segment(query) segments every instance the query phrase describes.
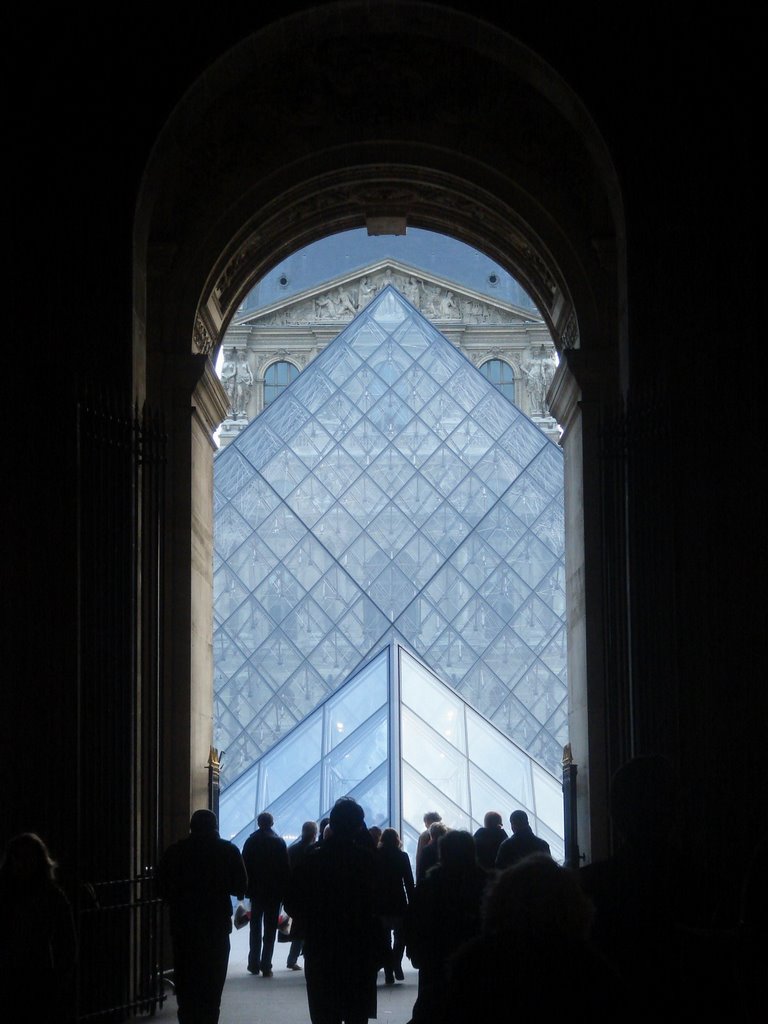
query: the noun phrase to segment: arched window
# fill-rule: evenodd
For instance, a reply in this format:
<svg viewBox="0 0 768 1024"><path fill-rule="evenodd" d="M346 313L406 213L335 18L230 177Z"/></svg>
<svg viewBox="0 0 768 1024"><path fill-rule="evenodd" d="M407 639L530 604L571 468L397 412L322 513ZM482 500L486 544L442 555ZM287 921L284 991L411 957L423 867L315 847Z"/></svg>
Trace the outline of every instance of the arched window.
<svg viewBox="0 0 768 1024"><path fill-rule="evenodd" d="M264 407L270 404L298 375L299 371L293 364L285 361L279 361L270 365L265 372L264 387Z"/></svg>
<svg viewBox="0 0 768 1024"><path fill-rule="evenodd" d="M514 373L512 367L507 363L498 359L492 359L483 364L480 369L485 377L513 403L515 399L515 392Z"/></svg>

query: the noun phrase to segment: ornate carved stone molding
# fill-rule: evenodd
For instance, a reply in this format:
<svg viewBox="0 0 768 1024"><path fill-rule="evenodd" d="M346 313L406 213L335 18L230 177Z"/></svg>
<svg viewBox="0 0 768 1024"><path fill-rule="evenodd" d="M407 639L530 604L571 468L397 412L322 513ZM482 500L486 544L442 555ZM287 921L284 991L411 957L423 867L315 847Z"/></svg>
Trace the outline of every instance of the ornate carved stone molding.
<svg viewBox="0 0 768 1024"><path fill-rule="evenodd" d="M299 245L316 238L331 225L337 230L360 225L373 210L378 215L405 215L437 230L446 230L472 244L482 241L488 254L500 256L527 288L551 324L566 322L570 327L570 338L574 337L575 315L566 289L548 253L530 237L530 233L511 208L491 194L446 174L416 167L370 166L330 174L324 179L304 184L268 202L245 228L221 270L210 295L223 322L233 313L239 300L264 269L273 252L290 238Z"/></svg>
<svg viewBox="0 0 768 1024"><path fill-rule="evenodd" d="M223 387L216 374L210 359L206 359L203 371L194 389L192 397L192 407L195 415L202 425L211 442L212 447L215 447L212 438L212 434L228 414L229 408L229 399Z"/></svg>
<svg viewBox="0 0 768 1024"><path fill-rule="evenodd" d="M211 356L217 340L217 330L207 310L204 306L200 306L197 312L193 334L193 351L202 355Z"/></svg>
<svg viewBox="0 0 768 1024"><path fill-rule="evenodd" d="M560 338L563 349L577 349L579 346L579 335L577 318L574 311L571 307L568 314L561 331Z"/></svg>
<svg viewBox="0 0 768 1024"><path fill-rule="evenodd" d="M428 279L412 270L393 263L339 279L331 286L307 296L298 296L292 301L240 321L235 330L246 331L251 327L286 327L327 325L331 324L340 326L351 321L384 287L391 284L424 316L442 325L459 324L489 326L518 326L530 320L538 321L534 314L509 310L506 305L474 292L468 292Z"/></svg>

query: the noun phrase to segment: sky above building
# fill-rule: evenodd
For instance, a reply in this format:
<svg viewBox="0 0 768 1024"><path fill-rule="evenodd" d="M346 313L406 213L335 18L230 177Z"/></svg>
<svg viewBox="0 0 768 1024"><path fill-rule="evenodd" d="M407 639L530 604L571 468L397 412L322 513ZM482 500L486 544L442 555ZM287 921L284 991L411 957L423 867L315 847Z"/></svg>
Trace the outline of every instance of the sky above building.
<svg viewBox="0 0 768 1024"><path fill-rule="evenodd" d="M486 255L460 241L438 233L411 227L404 236L369 236L364 228L348 231L325 237L291 255L266 274L249 293L237 313L237 317L288 298L340 275L357 270L387 257L460 284L483 294L535 312L536 307L521 285L506 271Z"/></svg>

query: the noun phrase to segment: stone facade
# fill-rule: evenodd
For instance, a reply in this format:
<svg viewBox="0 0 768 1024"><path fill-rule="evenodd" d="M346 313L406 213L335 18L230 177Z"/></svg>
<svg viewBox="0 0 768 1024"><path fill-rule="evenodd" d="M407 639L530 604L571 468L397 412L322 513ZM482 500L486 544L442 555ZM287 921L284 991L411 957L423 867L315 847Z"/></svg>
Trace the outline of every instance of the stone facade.
<svg viewBox="0 0 768 1024"><path fill-rule="evenodd" d="M479 369L490 360L499 359L513 369L516 406L533 419L551 440L558 441L560 431L546 404L546 395L557 365L556 350L544 319L532 311L503 302L393 260L386 260L326 281L318 286L236 318L224 335L220 376L229 400L229 415L220 428L220 443L223 448L264 408L264 384L266 372L273 363L284 361L302 371L386 285L391 284Z"/></svg>

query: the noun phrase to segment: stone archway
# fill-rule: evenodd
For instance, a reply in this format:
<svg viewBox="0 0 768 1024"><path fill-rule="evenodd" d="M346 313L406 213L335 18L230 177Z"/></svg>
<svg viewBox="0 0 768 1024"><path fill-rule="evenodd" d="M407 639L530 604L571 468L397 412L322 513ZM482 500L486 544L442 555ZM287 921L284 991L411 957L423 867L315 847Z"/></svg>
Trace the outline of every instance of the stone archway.
<svg viewBox="0 0 768 1024"><path fill-rule="evenodd" d="M210 363L229 320L252 283L281 258L323 235L384 219L447 233L485 252L516 276L535 298L564 357L549 396L565 429L573 753L582 770L582 843L593 855L606 849L607 823L589 815L590 799L603 806L609 768L605 746L601 539L598 525L597 422L591 410L620 394L623 342L623 219L616 180L604 145L580 102L551 68L515 40L466 14L408 1L375 6L356 2L331 4L274 23L225 54L186 94L162 132L146 171L135 220L134 392L166 410L171 440L167 551L166 649L167 801L174 831L182 831L190 806L203 792L210 725L210 529L211 433L227 409ZM279 68L294 68L288 83Z"/></svg>

